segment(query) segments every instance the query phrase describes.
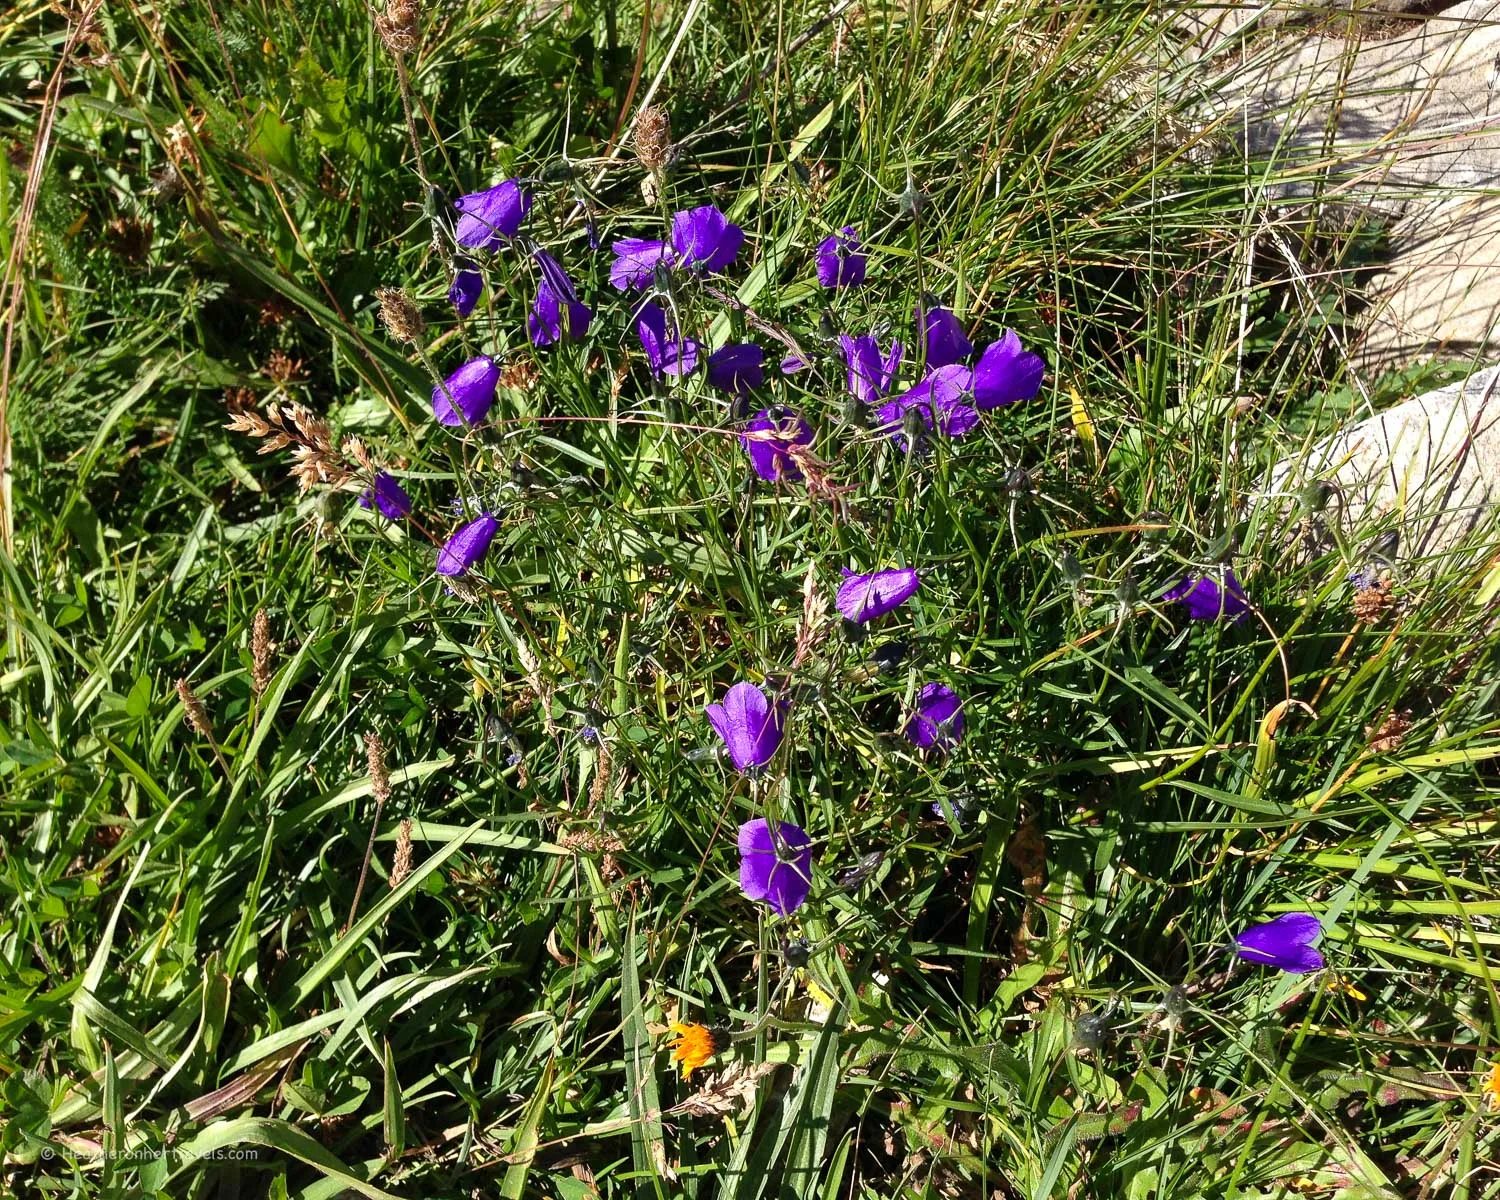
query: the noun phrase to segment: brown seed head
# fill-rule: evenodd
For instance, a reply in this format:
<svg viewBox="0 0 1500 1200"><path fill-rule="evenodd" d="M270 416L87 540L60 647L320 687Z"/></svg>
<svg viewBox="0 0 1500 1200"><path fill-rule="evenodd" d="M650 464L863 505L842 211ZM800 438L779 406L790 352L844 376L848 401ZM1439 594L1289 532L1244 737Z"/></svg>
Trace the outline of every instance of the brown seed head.
<svg viewBox="0 0 1500 1200"><path fill-rule="evenodd" d="M1366 624L1375 624L1391 609L1394 601L1388 581L1382 579L1373 586L1360 589L1355 593L1352 604L1353 614L1357 621Z"/></svg>
<svg viewBox="0 0 1500 1200"><path fill-rule="evenodd" d="M380 317L393 338L401 343L416 344L422 337L425 331L425 322L417 305L410 295L402 289L387 287L377 289L376 295L380 303Z"/></svg>
<svg viewBox="0 0 1500 1200"><path fill-rule="evenodd" d="M1408 713L1390 715L1379 727L1368 727L1365 731L1369 748L1374 753L1389 753L1399 748L1413 724Z"/></svg>
<svg viewBox="0 0 1500 1200"><path fill-rule="evenodd" d="M375 16L376 31L392 54L409 55L419 47L421 10L419 0L389 0L385 11Z"/></svg>
<svg viewBox="0 0 1500 1200"><path fill-rule="evenodd" d="M268 613L263 609L258 609L253 620L251 641L252 659L252 688L256 696L262 695L269 686L272 675L271 658L272 652L271 631Z"/></svg>
<svg viewBox="0 0 1500 1200"><path fill-rule="evenodd" d="M660 173L669 162L672 149L670 115L664 107L652 105L645 108L639 113L633 133L633 142L637 158L643 168L654 175Z"/></svg>
<svg viewBox="0 0 1500 1200"><path fill-rule="evenodd" d="M185 711L186 717L191 728L202 736L213 739L213 730L205 706L186 678L179 678L176 682L176 689Z"/></svg>
<svg viewBox="0 0 1500 1200"><path fill-rule="evenodd" d="M410 818L403 818L399 825L393 863L389 878L389 886L392 890L397 887L410 875L412 866L412 822Z"/></svg>
<svg viewBox="0 0 1500 1200"><path fill-rule="evenodd" d="M382 740L377 734L366 734L365 739L369 777L371 778L372 791L378 803L383 804L388 800L391 794L391 786L385 759L385 748Z"/></svg>

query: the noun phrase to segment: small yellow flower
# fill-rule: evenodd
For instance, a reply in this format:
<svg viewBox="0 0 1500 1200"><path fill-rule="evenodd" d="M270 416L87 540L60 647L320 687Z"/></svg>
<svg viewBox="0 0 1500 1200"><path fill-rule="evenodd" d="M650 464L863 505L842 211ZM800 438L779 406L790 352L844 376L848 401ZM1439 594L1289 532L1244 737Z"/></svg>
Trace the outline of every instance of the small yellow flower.
<svg viewBox="0 0 1500 1200"><path fill-rule="evenodd" d="M669 1032L672 1036L668 1041L672 1062L681 1062L683 1080L689 1079L692 1071L705 1065L710 1058L725 1048L726 1042L722 1036L706 1026L694 1023L675 1022L669 1026Z"/></svg>
<svg viewBox="0 0 1500 1200"><path fill-rule="evenodd" d="M1338 974L1330 972L1326 980L1325 986L1328 991L1343 993L1359 1001L1365 1001L1369 998L1364 992Z"/></svg>
<svg viewBox="0 0 1500 1200"><path fill-rule="evenodd" d="M1500 1111L1500 1061L1496 1061L1493 1066L1481 1090L1482 1094L1486 1097L1490 1109Z"/></svg>

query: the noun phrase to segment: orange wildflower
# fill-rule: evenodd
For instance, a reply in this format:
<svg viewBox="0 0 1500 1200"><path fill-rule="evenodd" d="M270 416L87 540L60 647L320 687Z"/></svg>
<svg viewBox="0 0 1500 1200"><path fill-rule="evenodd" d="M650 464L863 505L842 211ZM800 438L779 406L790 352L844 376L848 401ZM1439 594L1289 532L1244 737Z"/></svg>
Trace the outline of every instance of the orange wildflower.
<svg viewBox="0 0 1500 1200"><path fill-rule="evenodd" d="M1496 1061L1480 1091L1487 1098L1489 1109L1500 1111L1500 1061Z"/></svg>
<svg viewBox="0 0 1500 1200"><path fill-rule="evenodd" d="M689 1079L692 1071L704 1066L710 1058L725 1048L726 1042L722 1036L706 1026L694 1023L675 1022L669 1026L669 1032L672 1036L668 1041L672 1062L681 1062L683 1080Z"/></svg>

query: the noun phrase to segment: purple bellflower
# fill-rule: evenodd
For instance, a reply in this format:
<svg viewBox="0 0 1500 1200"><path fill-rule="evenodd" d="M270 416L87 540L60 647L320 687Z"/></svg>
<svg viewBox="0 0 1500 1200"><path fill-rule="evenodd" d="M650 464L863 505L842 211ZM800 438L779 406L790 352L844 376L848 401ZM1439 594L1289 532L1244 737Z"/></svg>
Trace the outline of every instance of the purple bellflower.
<svg viewBox="0 0 1500 1200"><path fill-rule="evenodd" d="M756 474L769 483L783 478L795 481L802 479L802 473L790 453L792 445L808 445L813 439L813 431L807 422L796 414L783 410L766 409L756 414L747 424L745 432L740 436L741 444L748 454Z"/></svg>
<svg viewBox="0 0 1500 1200"><path fill-rule="evenodd" d="M738 844L741 857L740 884L742 892L751 900L764 901L777 915L786 916L802 906L811 891L811 840L802 828L787 822L777 822L774 827L764 817L744 823L739 829Z"/></svg>
<svg viewBox="0 0 1500 1200"><path fill-rule="evenodd" d="M905 736L920 749L947 749L957 744L961 737L964 723L961 698L953 691L941 683L928 683L922 687L917 697L916 710L904 730Z"/></svg>
<svg viewBox="0 0 1500 1200"><path fill-rule="evenodd" d="M465 524L452 534L440 550L437 559L436 572L444 576L460 576L467 572L485 556L498 529L498 523L495 517L488 513L483 513L477 518Z"/></svg>
<svg viewBox="0 0 1500 1200"><path fill-rule="evenodd" d="M796 354L789 354L781 360L780 369L784 375L790 375L805 369L808 364L804 358Z"/></svg>
<svg viewBox="0 0 1500 1200"><path fill-rule="evenodd" d="M482 295L484 284L484 276L471 265L459 265L455 273L448 292L449 299L459 316L466 317L473 311Z"/></svg>
<svg viewBox="0 0 1500 1200"><path fill-rule="evenodd" d="M924 311L919 308L917 313L918 323L924 327L926 346L926 365L929 371L960 362L972 352L973 347L956 315L950 310L938 306Z"/></svg>
<svg viewBox="0 0 1500 1200"><path fill-rule="evenodd" d="M983 350L973 372L973 404L979 410L990 410L1033 398L1040 389L1044 371L1043 359L1035 353L1023 351L1019 337L1013 330L1006 329L1000 340L992 343Z"/></svg>
<svg viewBox="0 0 1500 1200"><path fill-rule="evenodd" d="M1273 967L1292 974L1304 974L1323 969L1325 962L1323 956L1313 945L1323 933L1319 919L1310 914L1296 912L1284 914L1271 921L1252 926L1234 938L1236 954L1248 961Z"/></svg>
<svg viewBox="0 0 1500 1200"><path fill-rule="evenodd" d="M1224 567L1222 584L1208 576L1188 576L1162 596L1163 602L1181 602L1187 607L1189 618L1195 620L1228 620L1236 622L1242 620L1249 610L1248 599L1232 568Z"/></svg>
<svg viewBox="0 0 1500 1200"><path fill-rule="evenodd" d="M700 347L693 339L684 337L675 329L668 335L668 314L661 306L649 301L641 307L637 319L637 331L652 373L658 378L665 376L684 376L691 373L697 365Z"/></svg>
<svg viewBox="0 0 1500 1200"><path fill-rule="evenodd" d="M366 509L374 508L389 520L397 520L411 514L412 502L408 494L397 480L385 470L377 472L371 487L365 490L359 497L359 504Z"/></svg>
<svg viewBox="0 0 1500 1200"><path fill-rule="evenodd" d="M816 271L820 284L826 288L839 288L862 285L865 280L867 261L865 255L858 253L861 243L855 228L846 226L819 243L816 254Z"/></svg>
<svg viewBox="0 0 1500 1200"><path fill-rule="evenodd" d="M734 767L741 772L749 772L765 765L774 755L782 740L786 702L780 701L773 705L759 687L749 682L740 682L730 688L723 703L706 705L705 711L710 723L727 747Z"/></svg>
<svg viewBox="0 0 1500 1200"><path fill-rule="evenodd" d="M743 228L730 222L715 205L707 205L690 210L677 211L672 218L671 239L676 261L679 265L694 267L705 273L714 273L722 270L733 262L744 239Z"/></svg>
<svg viewBox="0 0 1500 1200"><path fill-rule="evenodd" d="M837 592L836 605L843 616L852 622L863 623L879 617L897 608L916 593L920 585L918 573L912 569L889 569L866 574L857 574L845 568L843 572L845 579Z"/></svg>
<svg viewBox="0 0 1500 1200"><path fill-rule="evenodd" d="M658 265L672 266L674 258L672 247L666 241L624 238L613 242L612 249L615 259L610 268L609 277L611 284L619 290L644 289L653 283Z"/></svg>
<svg viewBox="0 0 1500 1200"><path fill-rule="evenodd" d="M961 439L974 429L979 420L978 413L968 401L972 394L974 372L959 364L950 364L933 370L920 382L906 392L882 405L875 412L876 421L904 451L908 446L906 418L908 412L917 412L925 428L955 439Z"/></svg>
<svg viewBox="0 0 1500 1200"><path fill-rule="evenodd" d="M763 385L765 351L753 342L727 345L709 355L706 370L707 380L712 387L742 396Z"/></svg>
<svg viewBox="0 0 1500 1200"><path fill-rule="evenodd" d="M587 330L591 320L591 310L579 301L573 283L555 259L543 249L537 248L533 253L541 272L536 299L527 322L532 343L539 347L549 345L562 339L579 339Z"/></svg>
<svg viewBox="0 0 1500 1200"><path fill-rule="evenodd" d="M448 426L476 425L486 416L495 399L500 371L494 360L486 356L481 356L465 363L452 373L432 394L433 414L440 423Z"/></svg>
<svg viewBox="0 0 1500 1200"><path fill-rule="evenodd" d="M517 180L512 179L480 192L463 195L453 203L460 214L455 229L455 240L463 247L492 249L498 246L503 238L514 238L531 204L530 194L523 189Z"/></svg>
<svg viewBox="0 0 1500 1200"><path fill-rule="evenodd" d="M894 342L888 355L882 356L875 338L867 334L856 337L840 333L839 339L847 363L847 386L850 393L867 405L874 405L888 393L895 373L902 359L903 348L900 342Z"/></svg>

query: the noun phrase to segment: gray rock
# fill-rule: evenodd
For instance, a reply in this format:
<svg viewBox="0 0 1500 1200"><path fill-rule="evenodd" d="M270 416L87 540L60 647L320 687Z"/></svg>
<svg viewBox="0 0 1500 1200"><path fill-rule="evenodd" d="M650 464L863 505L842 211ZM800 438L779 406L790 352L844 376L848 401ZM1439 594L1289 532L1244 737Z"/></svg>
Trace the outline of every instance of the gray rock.
<svg viewBox="0 0 1500 1200"><path fill-rule="evenodd" d="M1311 480L1331 482L1337 490L1327 510L1349 536L1357 536L1379 523L1401 531L1401 557L1412 559L1447 551L1476 530L1491 543L1495 541L1500 500L1500 365L1475 372L1467 380L1415 397L1311 445L1272 469L1272 495L1296 494Z"/></svg>

